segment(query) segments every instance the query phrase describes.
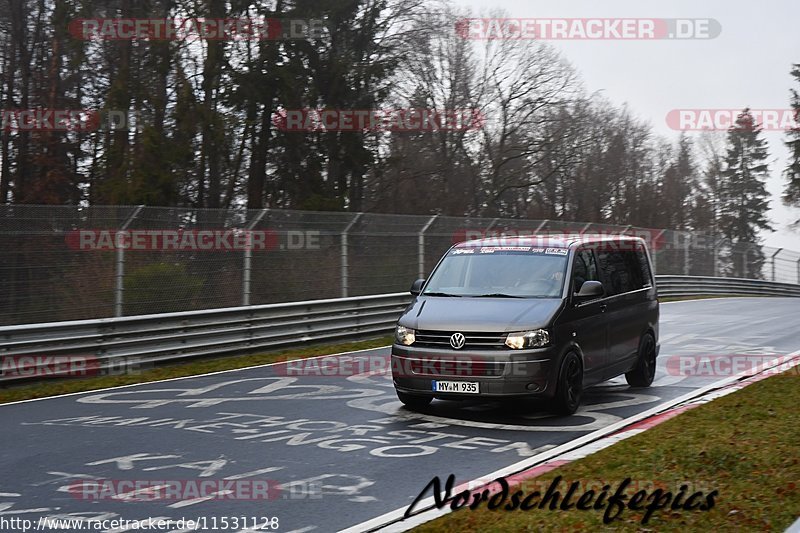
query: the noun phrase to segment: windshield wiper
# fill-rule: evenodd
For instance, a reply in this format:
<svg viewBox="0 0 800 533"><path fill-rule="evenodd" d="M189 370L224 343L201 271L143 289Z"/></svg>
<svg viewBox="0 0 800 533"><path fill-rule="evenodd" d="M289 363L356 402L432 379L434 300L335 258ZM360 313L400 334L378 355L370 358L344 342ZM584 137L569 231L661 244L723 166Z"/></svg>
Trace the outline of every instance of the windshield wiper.
<svg viewBox="0 0 800 533"><path fill-rule="evenodd" d="M441 292L425 292L421 294L424 296L433 296L452 297L463 297L460 295L452 294Z"/></svg>
<svg viewBox="0 0 800 533"><path fill-rule="evenodd" d="M502 293L488 293L490 294L485 294L475 295L475 297L488 297L509 298L525 298L525 296L514 295Z"/></svg>

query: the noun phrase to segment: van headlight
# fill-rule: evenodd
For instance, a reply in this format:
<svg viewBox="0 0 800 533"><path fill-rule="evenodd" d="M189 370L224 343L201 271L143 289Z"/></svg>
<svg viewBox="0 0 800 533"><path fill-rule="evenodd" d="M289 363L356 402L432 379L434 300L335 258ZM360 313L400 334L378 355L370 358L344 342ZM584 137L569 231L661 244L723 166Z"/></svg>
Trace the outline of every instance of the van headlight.
<svg viewBox="0 0 800 533"><path fill-rule="evenodd" d="M398 325L396 328L396 338L397 342L403 345L412 345L415 341L415 330L402 326Z"/></svg>
<svg viewBox="0 0 800 533"><path fill-rule="evenodd" d="M550 339L549 332L543 328L538 330L509 333L505 341L505 345L513 349L519 349L545 347L550 344Z"/></svg>

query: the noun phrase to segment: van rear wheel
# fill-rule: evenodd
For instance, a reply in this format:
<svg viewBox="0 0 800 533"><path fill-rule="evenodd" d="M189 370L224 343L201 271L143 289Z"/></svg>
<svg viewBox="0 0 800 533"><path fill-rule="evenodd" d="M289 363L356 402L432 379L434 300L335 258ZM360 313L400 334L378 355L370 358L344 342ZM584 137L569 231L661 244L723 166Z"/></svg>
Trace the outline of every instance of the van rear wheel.
<svg viewBox="0 0 800 533"><path fill-rule="evenodd" d="M646 333L642 338L640 344L637 362L635 367L625 375L626 380L631 387L649 387L652 383L654 379L656 367L656 345L655 340L652 334Z"/></svg>
<svg viewBox="0 0 800 533"><path fill-rule="evenodd" d="M399 399L403 404L411 409L415 410L422 409L428 406L432 402L432 397L420 396L412 395L398 391L396 391L397 395Z"/></svg>
<svg viewBox="0 0 800 533"><path fill-rule="evenodd" d="M576 412L580 404L583 386L583 373L581 361L575 352L570 352L564 357L559 374L555 396L553 410L555 413L563 415L570 415Z"/></svg>

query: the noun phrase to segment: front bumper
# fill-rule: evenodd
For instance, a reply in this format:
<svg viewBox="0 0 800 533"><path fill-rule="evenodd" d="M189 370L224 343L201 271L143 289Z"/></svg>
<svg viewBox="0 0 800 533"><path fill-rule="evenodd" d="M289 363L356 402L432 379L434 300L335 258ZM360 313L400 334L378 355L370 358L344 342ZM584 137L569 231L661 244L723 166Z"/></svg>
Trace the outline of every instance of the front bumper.
<svg viewBox="0 0 800 533"><path fill-rule="evenodd" d="M445 399L464 399L480 397L514 397L551 398L555 392L560 356L553 347L524 350L459 350L424 348L394 344L392 348L391 363L394 385L397 390L407 394ZM433 391L433 380L448 381L479 382L479 394L465 394Z"/></svg>

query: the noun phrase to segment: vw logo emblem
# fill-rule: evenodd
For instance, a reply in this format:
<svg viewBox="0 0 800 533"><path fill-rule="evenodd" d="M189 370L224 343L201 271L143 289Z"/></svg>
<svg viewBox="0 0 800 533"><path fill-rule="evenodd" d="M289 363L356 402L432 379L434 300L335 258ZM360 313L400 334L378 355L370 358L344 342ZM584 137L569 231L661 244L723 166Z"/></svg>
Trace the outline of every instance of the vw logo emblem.
<svg viewBox="0 0 800 533"><path fill-rule="evenodd" d="M450 345L455 349L460 349L464 347L465 343L465 337L462 333L458 332L451 335L450 340Z"/></svg>

